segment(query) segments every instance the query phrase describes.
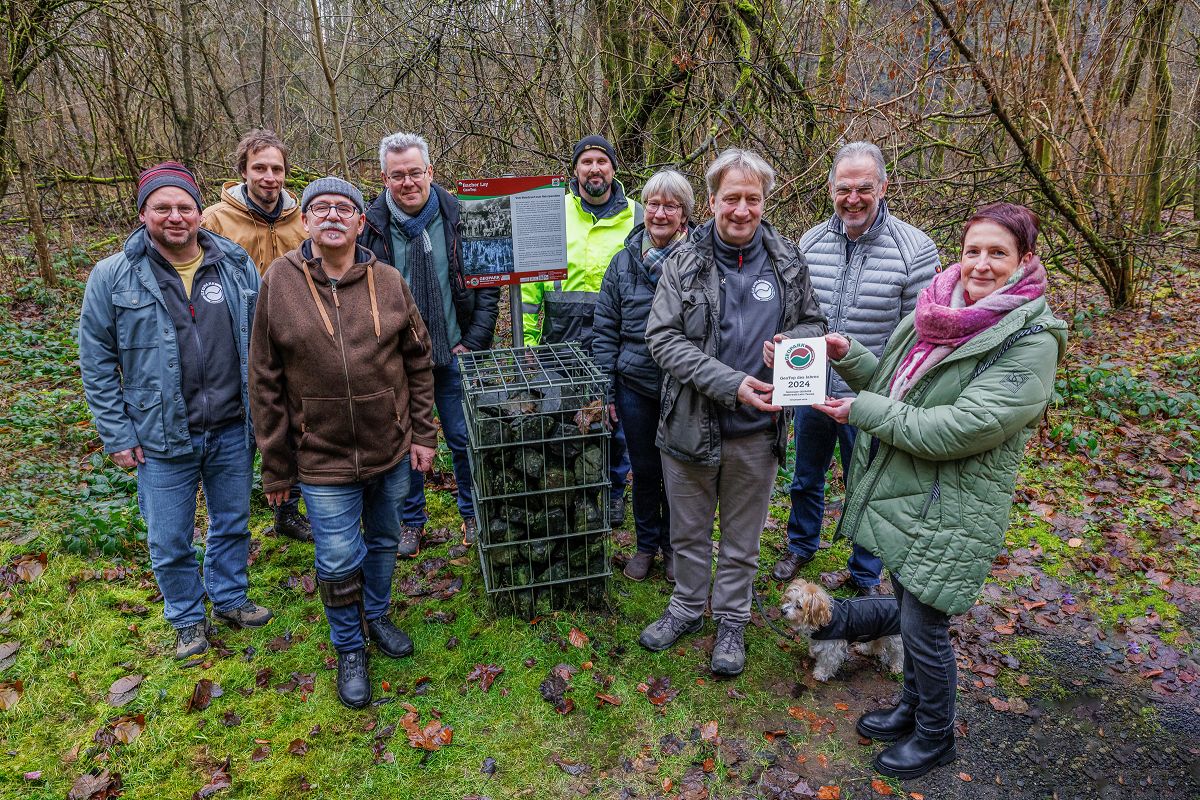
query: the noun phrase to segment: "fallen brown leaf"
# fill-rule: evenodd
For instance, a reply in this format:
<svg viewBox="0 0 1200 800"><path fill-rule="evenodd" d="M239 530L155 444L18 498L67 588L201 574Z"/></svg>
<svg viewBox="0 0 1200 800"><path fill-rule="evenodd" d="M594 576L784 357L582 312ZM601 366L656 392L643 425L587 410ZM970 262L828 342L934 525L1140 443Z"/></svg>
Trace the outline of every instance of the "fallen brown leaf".
<svg viewBox="0 0 1200 800"><path fill-rule="evenodd" d="M266 759L271 754L271 749L269 745L261 745L252 752L250 757L251 761L258 762Z"/></svg>
<svg viewBox="0 0 1200 800"><path fill-rule="evenodd" d="M13 564L14 573L24 582L32 582L44 573L47 563L47 554L44 552L36 554L28 554L18 557Z"/></svg>
<svg viewBox="0 0 1200 800"><path fill-rule="evenodd" d="M16 654L22 646L22 642L17 641L6 642L0 643L0 671L7 669L15 660Z"/></svg>
<svg viewBox="0 0 1200 800"><path fill-rule="evenodd" d="M962 772L957 773L957 777L961 780L965 782L972 782L973 778L969 773Z"/></svg>
<svg viewBox="0 0 1200 800"><path fill-rule="evenodd" d="M112 707L122 707L135 698L145 676L139 675L128 675L117 680L109 687L108 702Z"/></svg>
<svg viewBox="0 0 1200 800"><path fill-rule="evenodd" d="M715 720L704 723L700 728L701 740L708 742L713 742L718 740L718 724Z"/></svg>
<svg viewBox="0 0 1200 800"><path fill-rule="evenodd" d="M309 747L308 743L303 739L297 738L292 740L288 747L288 752L293 755L300 756L307 754Z"/></svg>
<svg viewBox="0 0 1200 800"><path fill-rule="evenodd" d="M120 773L111 773L107 770L95 769L78 777L74 782L67 796L68 800L106 800L117 797L121 794L122 782Z"/></svg>
<svg viewBox="0 0 1200 800"><path fill-rule="evenodd" d="M196 684L191 695L185 705L185 713L190 713L194 711L201 711L207 709L211 703L213 695L213 690L215 685L212 680L205 678L201 678Z"/></svg>
<svg viewBox="0 0 1200 800"><path fill-rule="evenodd" d="M20 699L23 693L23 680L16 680L9 682L0 682L0 710L8 710L14 707Z"/></svg>
<svg viewBox="0 0 1200 800"><path fill-rule="evenodd" d="M605 704L616 706L620 706L622 702L621 698L611 694L603 693L598 693L594 696L599 700L601 706Z"/></svg>
<svg viewBox="0 0 1200 800"><path fill-rule="evenodd" d="M871 787L878 795L885 796L890 796L894 795L894 790L887 784L881 780L877 779L873 779L871 782Z"/></svg>
<svg viewBox="0 0 1200 800"><path fill-rule="evenodd" d="M138 738L145 726L144 714L125 715L109 723L109 727L112 729L114 737L123 744L129 744Z"/></svg>
<svg viewBox="0 0 1200 800"><path fill-rule="evenodd" d="M589 637L576 627L572 627L568 637L568 639L572 645L578 648L582 648L586 647L589 641Z"/></svg>
<svg viewBox="0 0 1200 800"><path fill-rule="evenodd" d="M836 785L823 785L818 789L817 796L817 800L840 800L840 787Z"/></svg>
<svg viewBox="0 0 1200 800"><path fill-rule="evenodd" d="M227 756L224 762L214 771L206 785L193 794L193 800L204 800L222 790L230 788L232 784L230 773L231 756Z"/></svg>

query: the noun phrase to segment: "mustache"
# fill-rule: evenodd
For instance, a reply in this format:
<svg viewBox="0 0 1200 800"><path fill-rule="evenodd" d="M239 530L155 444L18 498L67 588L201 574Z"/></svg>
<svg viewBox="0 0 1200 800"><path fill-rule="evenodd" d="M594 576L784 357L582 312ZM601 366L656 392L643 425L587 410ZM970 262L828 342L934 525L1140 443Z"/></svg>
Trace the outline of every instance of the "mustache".
<svg viewBox="0 0 1200 800"><path fill-rule="evenodd" d="M330 220L323 222L318 226L318 230L322 231L331 229L340 231L344 233L348 231L348 227L342 223Z"/></svg>

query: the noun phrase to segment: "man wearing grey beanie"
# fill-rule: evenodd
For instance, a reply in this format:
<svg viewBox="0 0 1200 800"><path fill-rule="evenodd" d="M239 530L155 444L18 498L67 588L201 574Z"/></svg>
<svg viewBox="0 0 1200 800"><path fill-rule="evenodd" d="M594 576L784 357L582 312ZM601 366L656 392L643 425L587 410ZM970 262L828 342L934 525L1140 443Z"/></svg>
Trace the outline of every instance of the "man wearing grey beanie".
<svg viewBox="0 0 1200 800"><path fill-rule="evenodd" d="M413 641L388 618L392 579L401 527L401 508L408 493L409 469L427 471L433 462L437 431L431 415L434 401L430 338L407 285L399 274L355 242L364 224L364 201L358 189L340 178L327 177L311 182L302 195L303 222L309 237L296 249L275 260L264 276L250 344L250 396L256 435L261 453L264 494L271 506L286 501L297 481L312 525L318 586L337 655L337 692L344 705L360 709L371 701L372 687L367 668L367 644L372 643L387 656L400 659L413 653Z"/></svg>

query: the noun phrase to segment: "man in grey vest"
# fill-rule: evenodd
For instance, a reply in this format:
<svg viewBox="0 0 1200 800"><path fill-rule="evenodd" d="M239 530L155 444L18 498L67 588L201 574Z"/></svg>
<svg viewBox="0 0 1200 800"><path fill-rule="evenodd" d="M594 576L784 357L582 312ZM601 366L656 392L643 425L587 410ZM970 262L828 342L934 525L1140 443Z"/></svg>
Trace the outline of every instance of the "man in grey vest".
<svg viewBox="0 0 1200 800"><path fill-rule="evenodd" d="M914 310L918 294L941 268L937 248L925 233L890 214L884 199L888 183L885 161L877 145L862 140L844 145L834 157L828 183L835 215L806 232L798 244L808 264L811 281L827 317L830 331L853 337L878 356L900 320ZM796 462L791 491L792 507L788 523L788 551L773 567L772 578L787 582L814 557L819 545L824 508L825 475L837 443L845 476L857 429L837 422L809 407L798 407L795 419ZM856 545L849 560L850 580L860 595L878 594L882 568L879 558ZM828 394L843 398L853 394L843 380L830 370Z"/></svg>

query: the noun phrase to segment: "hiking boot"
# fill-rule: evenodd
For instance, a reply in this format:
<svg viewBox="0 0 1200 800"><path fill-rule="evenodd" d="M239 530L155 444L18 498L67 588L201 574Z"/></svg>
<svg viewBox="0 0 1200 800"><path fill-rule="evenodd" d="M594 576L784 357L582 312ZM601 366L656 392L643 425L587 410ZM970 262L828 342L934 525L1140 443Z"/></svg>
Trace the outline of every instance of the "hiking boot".
<svg viewBox="0 0 1200 800"><path fill-rule="evenodd" d="M626 514L626 501L624 495L620 495L611 499L609 507L609 517L610 527L616 528L623 524Z"/></svg>
<svg viewBox="0 0 1200 800"><path fill-rule="evenodd" d="M673 553L663 553L663 563L664 577L666 581L673 584L676 582L675 577L675 570L674 566Z"/></svg>
<svg viewBox="0 0 1200 800"><path fill-rule="evenodd" d="M415 526L403 525L400 533L398 551L398 557L416 558L420 552L420 543L423 532L423 526Z"/></svg>
<svg viewBox="0 0 1200 800"><path fill-rule="evenodd" d="M207 636L210 631L209 621L206 619L201 622L177 629L175 659L182 660L205 653L210 648Z"/></svg>
<svg viewBox="0 0 1200 800"><path fill-rule="evenodd" d="M273 615L270 610L247 600L244 604L232 610L223 612L215 609L213 613L214 620L227 625L235 629L246 628L258 628L264 626L272 619Z"/></svg>
<svg viewBox="0 0 1200 800"><path fill-rule="evenodd" d="M360 709L371 703L372 689L367 666L367 653L365 647L352 651L338 654L337 663L337 691L339 699L346 706L353 709Z"/></svg>
<svg viewBox="0 0 1200 800"><path fill-rule="evenodd" d="M772 570L771 577L777 581L791 581L796 575L801 567L805 566L813 560L814 554L803 556L788 551L784 556L777 561Z"/></svg>
<svg viewBox="0 0 1200 800"><path fill-rule="evenodd" d="M644 580L647 576L654 560L654 554L638 551L630 560L626 565L623 571L624 576L631 580L639 582Z"/></svg>
<svg viewBox="0 0 1200 800"><path fill-rule="evenodd" d="M299 511L298 502L285 502L276 507L274 528L277 534L302 542L313 542L313 535L310 522L307 517Z"/></svg>
<svg viewBox="0 0 1200 800"><path fill-rule="evenodd" d="M659 618L644 629L639 637L639 643L645 648L652 651L662 651L672 646L683 635L700 631L703 626L703 617L698 617L692 620L684 620L677 618L668 610Z"/></svg>
<svg viewBox="0 0 1200 800"><path fill-rule="evenodd" d="M464 519L462 526L462 539L461 541L463 545L469 547L475 544L477 540L477 519L474 517L468 517Z"/></svg>
<svg viewBox="0 0 1200 800"><path fill-rule="evenodd" d="M745 664L744 625L732 623L720 622L718 628L711 659L711 669L714 674L725 676L736 676L743 671Z"/></svg>
<svg viewBox="0 0 1200 800"><path fill-rule="evenodd" d="M380 651L391 658L402 658L410 655L414 652L414 647L410 637L403 631L394 625L389 617L385 616L368 622L368 631L371 642L375 644Z"/></svg>

